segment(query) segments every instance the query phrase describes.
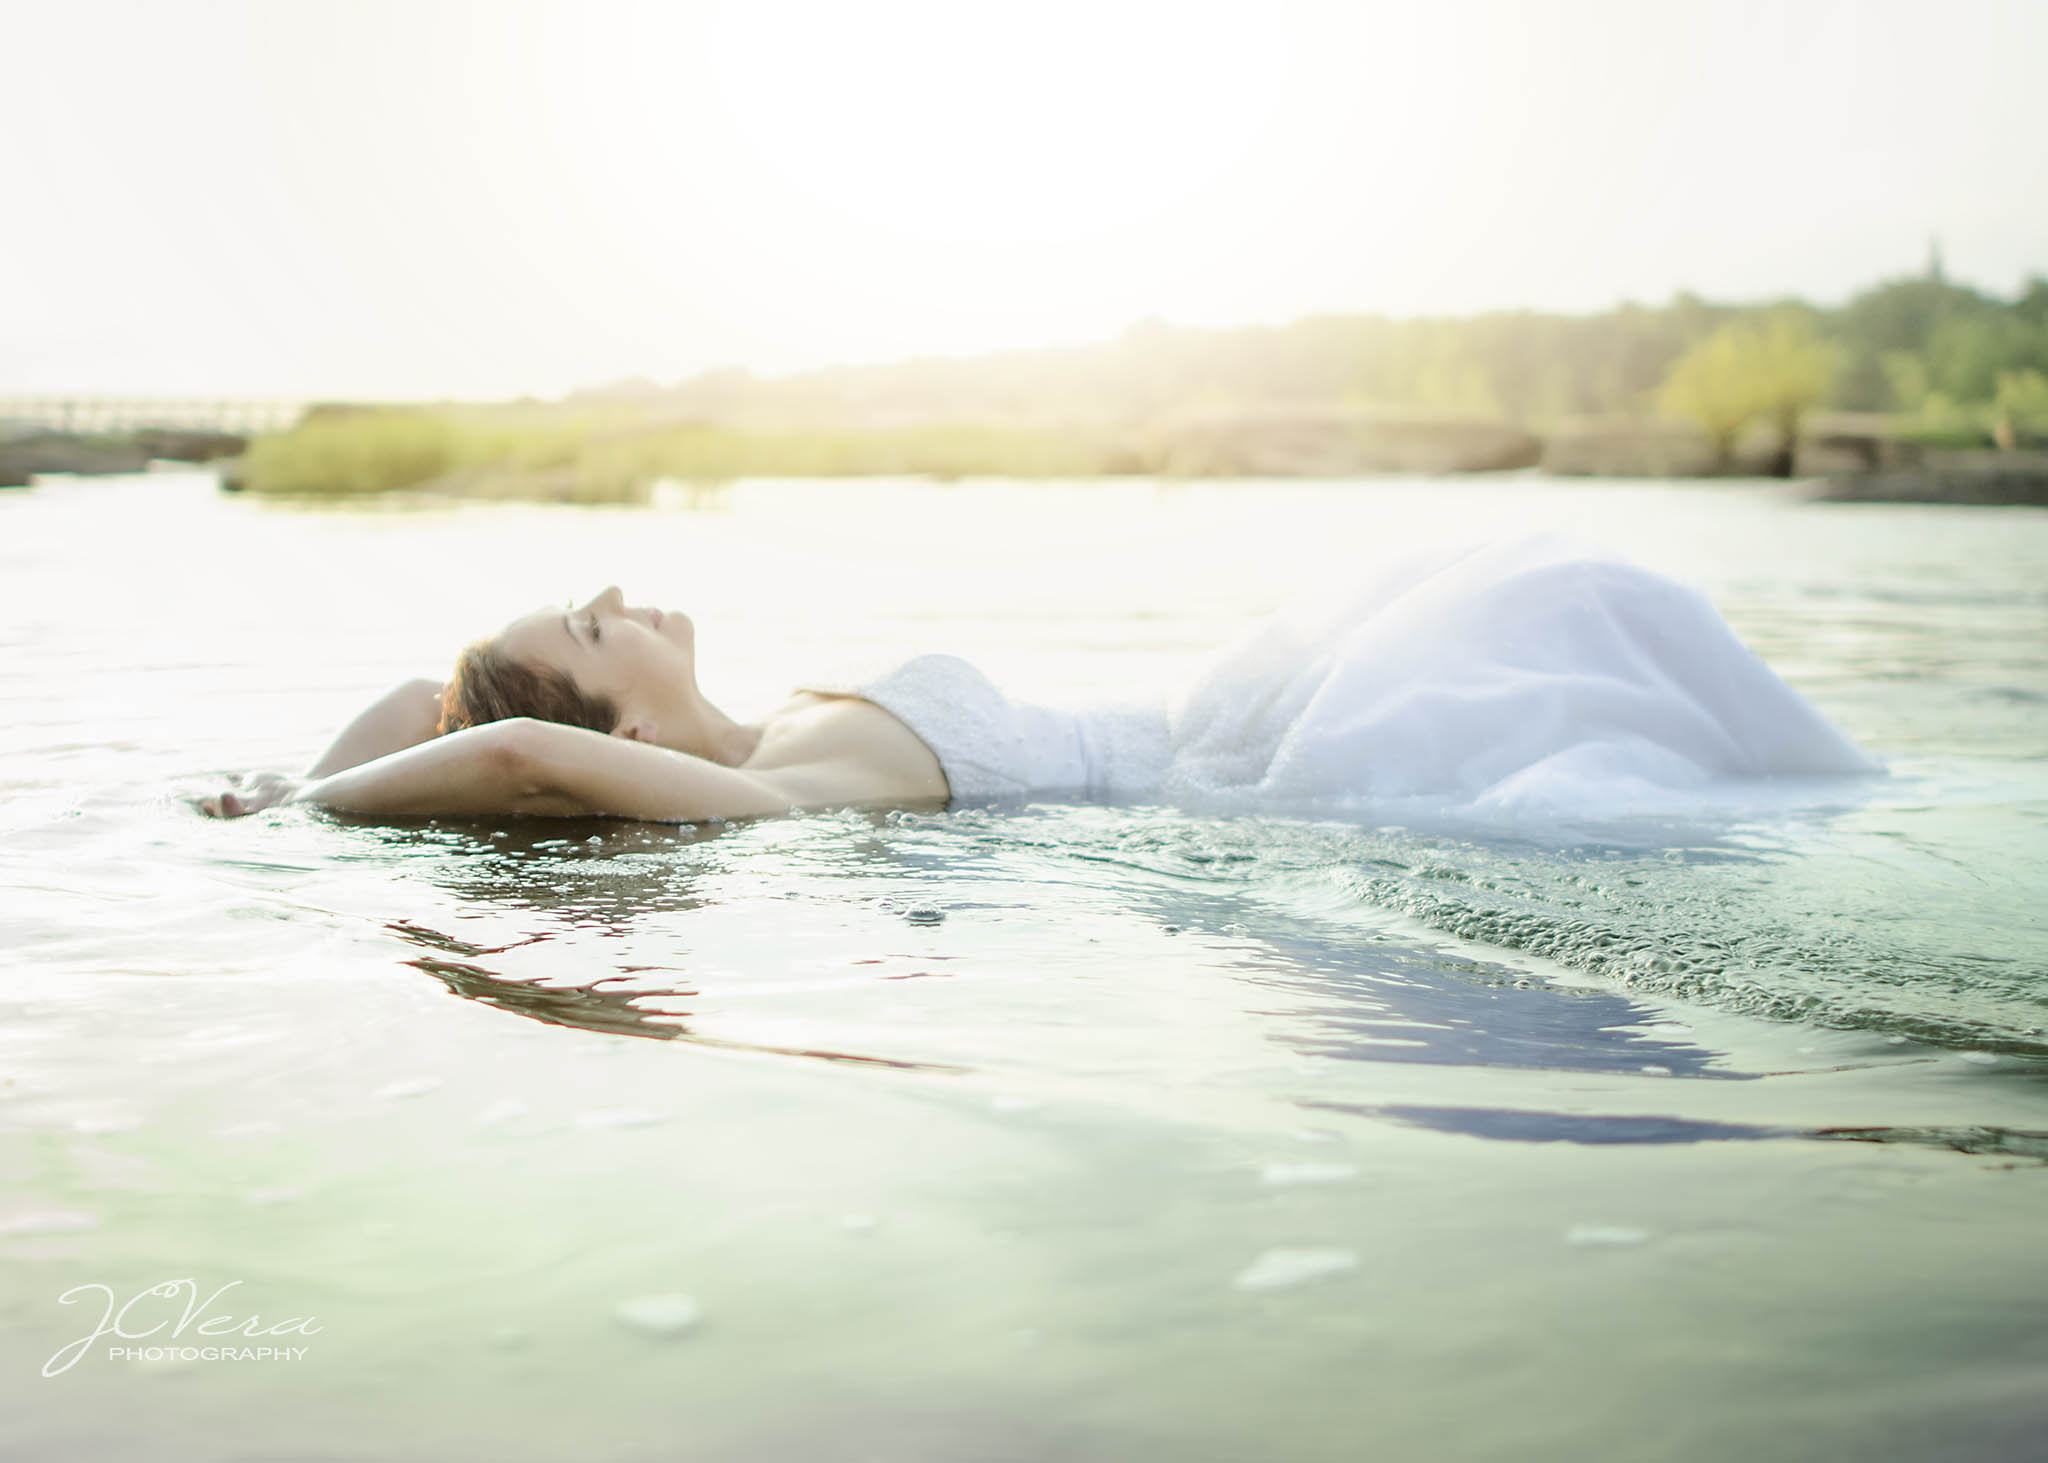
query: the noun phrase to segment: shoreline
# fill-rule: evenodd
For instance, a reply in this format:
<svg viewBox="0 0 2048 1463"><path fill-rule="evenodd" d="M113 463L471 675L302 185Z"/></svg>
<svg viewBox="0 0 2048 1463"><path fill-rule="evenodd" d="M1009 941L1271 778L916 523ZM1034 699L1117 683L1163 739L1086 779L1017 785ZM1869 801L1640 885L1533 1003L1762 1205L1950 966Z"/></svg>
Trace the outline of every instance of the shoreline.
<svg viewBox="0 0 2048 1463"><path fill-rule="evenodd" d="M1788 465L1770 444L1750 441L1718 469L1702 437L1665 424L1584 424L1543 437L1503 423L1378 419L1309 413L1231 425L1214 418L1138 444L1098 427L1085 432L949 423L884 431L836 430L742 431L696 426L564 438L500 461L487 450L413 441L403 453L346 423L323 449L281 471L265 463L291 448L292 435L250 441L225 434L160 431L98 436L47 432L0 441L0 488L29 486L36 477L127 475L162 465L214 470L224 491L330 500L403 494L487 500L632 504L650 502L663 482L695 490L772 478L1060 481L1269 479L1286 480L1532 475L1542 480L1643 478L1700 483L1775 480L1818 501L2048 507L2048 450L1931 450L1881 433L1826 430L1803 436Z"/></svg>

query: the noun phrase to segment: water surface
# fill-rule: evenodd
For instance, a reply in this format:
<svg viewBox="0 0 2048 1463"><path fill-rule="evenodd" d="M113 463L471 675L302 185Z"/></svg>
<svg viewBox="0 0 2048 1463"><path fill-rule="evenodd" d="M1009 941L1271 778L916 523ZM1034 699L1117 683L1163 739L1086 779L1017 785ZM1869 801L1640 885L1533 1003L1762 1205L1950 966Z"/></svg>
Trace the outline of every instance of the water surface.
<svg viewBox="0 0 2048 1463"><path fill-rule="evenodd" d="M25 1456L304 1457L524 1457L1222 1458L1729 1456L2013 1457L2048 1424L2043 1270L2048 809L2048 514L1797 502L1760 485L1556 484L1534 479L1165 485L767 483L677 494L653 510L401 502L345 507L241 501L196 475L46 483L2 497L0 976L0 1364L13 1379L0 1449ZM1744 637L1891 769L1857 787L1798 788L1695 815L1568 824L1216 815L1059 802L928 815L831 814L723 828L512 820L386 826L294 809L212 824L180 801L228 768L303 766L353 707L517 612L608 584L697 618L706 691L741 715L838 668L936 648L969 656L1015 692L1056 703L1177 681L1253 617L1429 539L1574 528L1707 589ZM191 1277L271 1319L317 1314L322 1330L292 1362L45 1360L95 1319L59 1293Z"/></svg>

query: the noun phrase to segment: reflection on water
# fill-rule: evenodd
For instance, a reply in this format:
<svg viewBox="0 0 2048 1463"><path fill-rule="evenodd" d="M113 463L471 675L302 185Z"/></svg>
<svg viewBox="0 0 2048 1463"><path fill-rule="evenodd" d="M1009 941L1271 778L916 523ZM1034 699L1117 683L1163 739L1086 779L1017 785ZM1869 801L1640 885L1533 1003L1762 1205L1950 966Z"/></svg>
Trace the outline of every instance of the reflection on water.
<svg viewBox="0 0 2048 1463"><path fill-rule="evenodd" d="M687 1021L688 1011L672 1004L697 994L681 985L682 971L648 966L627 966L620 975L570 987L509 979L468 959L450 959L437 954L411 958L402 963L440 980L455 995L534 1020L601 1033L686 1041L705 1046L906 1070L934 1072L965 1070L940 1063L903 1061L816 1048L786 1047L721 1039L692 1031ZM401 921L386 926L405 941L450 954L477 957L499 954L513 947L477 948L440 933ZM661 980L657 989L635 988L630 984L658 973ZM548 937L538 936L521 944L535 944Z"/></svg>

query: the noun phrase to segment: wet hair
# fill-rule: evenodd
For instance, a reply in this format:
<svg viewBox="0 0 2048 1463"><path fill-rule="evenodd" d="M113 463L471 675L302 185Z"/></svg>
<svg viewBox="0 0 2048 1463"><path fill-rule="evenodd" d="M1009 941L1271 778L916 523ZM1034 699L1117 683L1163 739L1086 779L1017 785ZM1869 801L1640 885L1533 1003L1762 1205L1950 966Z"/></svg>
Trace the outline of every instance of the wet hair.
<svg viewBox="0 0 2048 1463"><path fill-rule="evenodd" d="M443 693L438 735L503 719L525 717L582 727L608 734L618 726L618 705L609 698L586 695L568 675L550 667L533 665L508 657L492 639L483 639L463 648Z"/></svg>

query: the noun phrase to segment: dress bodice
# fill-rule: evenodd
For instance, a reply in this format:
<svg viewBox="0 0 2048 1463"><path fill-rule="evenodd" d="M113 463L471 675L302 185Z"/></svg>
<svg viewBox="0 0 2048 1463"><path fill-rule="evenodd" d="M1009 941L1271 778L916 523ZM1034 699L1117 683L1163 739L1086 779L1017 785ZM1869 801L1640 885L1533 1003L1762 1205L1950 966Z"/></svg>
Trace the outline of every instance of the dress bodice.
<svg viewBox="0 0 2048 1463"><path fill-rule="evenodd" d="M1133 799L1158 789L1171 760L1165 706L1097 707L1069 711L1010 699L973 665L955 655L929 654L910 659L875 677L851 683L801 688L857 696L884 708L908 726L936 754L956 804L1011 799L1037 792L1062 792L1115 801Z"/></svg>

